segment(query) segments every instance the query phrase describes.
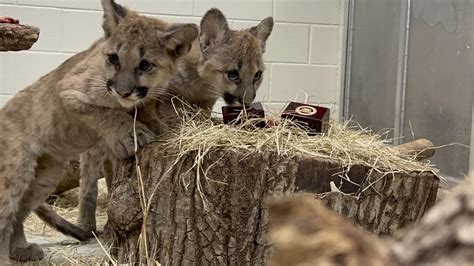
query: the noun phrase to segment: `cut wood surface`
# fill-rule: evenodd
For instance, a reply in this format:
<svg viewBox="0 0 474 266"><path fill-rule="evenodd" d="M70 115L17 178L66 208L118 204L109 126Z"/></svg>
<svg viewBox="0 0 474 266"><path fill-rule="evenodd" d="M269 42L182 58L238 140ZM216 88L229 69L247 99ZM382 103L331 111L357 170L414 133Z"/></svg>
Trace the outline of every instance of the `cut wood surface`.
<svg viewBox="0 0 474 266"><path fill-rule="evenodd" d="M16 51L27 50L31 48L34 43L38 40L40 32L39 28L32 26L16 24L6 23L0 23L0 51Z"/></svg>
<svg viewBox="0 0 474 266"><path fill-rule="evenodd" d="M268 262L271 251L271 244L267 235L268 225L268 200L285 194L301 191L315 194L333 209L373 232L382 235L390 235L397 229L417 221L435 201L438 179L433 173L379 174L364 166L353 166L347 174L349 181L336 176L345 170L338 162L317 157L298 156L290 158L271 152L257 152L246 150L215 150L206 155L198 170L195 166L197 153L190 153L176 162L176 150L169 150L156 143L140 150L138 156L143 182L138 178L134 158L121 162L111 188L108 210L109 220L115 235L114 254L121 262L140 261L140 254L145 254L138 244L139 235L146 230L148 250L153 254L153 259L171 264L254 264L261 265ZM149 207L145 220L142 211L144 202ZM331 180L341 192L331 192Z"/></svg>

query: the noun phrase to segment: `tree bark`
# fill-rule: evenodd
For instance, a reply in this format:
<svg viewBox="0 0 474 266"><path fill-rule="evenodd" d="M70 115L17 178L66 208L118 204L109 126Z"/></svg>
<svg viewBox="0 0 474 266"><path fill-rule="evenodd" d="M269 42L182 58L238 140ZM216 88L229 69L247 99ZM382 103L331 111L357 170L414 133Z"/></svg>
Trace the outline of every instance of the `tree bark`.
<svg viewBox="0 0 474 266"><path fill-rule="evenodd" d="M16 24L4 23L0 23L0 51L14 51L27 50L31 48L34 43L38 40L40 31L39 28L31 26Z"/></svg>
<svg viewBox="0 0 474 266"><path fill-rule="evenodd" d="M111 188L108 210L109 220L115 235L115 255L120 262L139 261L144 249L139 250L138 240L144 226L147 237L148 256L171 265L186 264L255 264L259 265L266 264L271 254L271 244L267 235L268 225L267 203L269 199L286 194L301 191L318 195L333 209L374 232L383 235L390 235L397 229L416 221L434 202L439 179L431 173L416 173L379 176L365 166L353 166L348 174L352 182L345 181L336 175L345 169L338 162L303 156L289 158L270 152L255 152L243 150L216 150L206 155L199 171L194 166L197 153L188 154L175 164L177 150L168 150L156 143L140 150L138 157L144 185L140 184L133 158L120 163ZM141 187L143 187L145 198L150 207L145 220L142 212ZM330 182L338 183L340 192L331 192ZM359 194L358 200L342 193ZM351 183L363 184L358 186Z"/></svg>
<svg viewBox="0 0 474 266"><path fill-rule="evenodd" d="M398 174L394 176L389 175L384 177L380 174L374 174L370 179L373 181L381 178L384 181L375 183L367 193L363 193L359 199L343 193L333 192L318 196L329 208L345 217L350 221L361 226L365 229L380 236L391 236L398 229L403 228L412 224L419 220L428 209L433 206L436 199L438 188L438 180L433 178L432 173L414 173L410 175L404 175ZM366 189L370 182L365 181L361 187Z"/></svg>

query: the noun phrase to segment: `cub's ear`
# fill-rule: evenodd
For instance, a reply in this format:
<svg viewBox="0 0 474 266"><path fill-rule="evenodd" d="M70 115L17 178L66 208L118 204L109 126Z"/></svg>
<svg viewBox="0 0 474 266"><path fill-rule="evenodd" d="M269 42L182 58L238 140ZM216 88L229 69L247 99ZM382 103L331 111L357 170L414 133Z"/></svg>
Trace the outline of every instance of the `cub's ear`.
<svg viewBox="0 0 474 266"><path fill-rule="evenodd" d="M118 25L127 15L129 11L124 7L118 4L113 0L101 0L102 5L104 12L103 26L102 26L106 37L109 37Z"/></svg>
<svg viewBox="0 0 474 266"><path fill-rule="evenodd" d="M177 57L185 55L189 52L192 46L193 41L197 38L198 33L198 29L197 25L193 24L175 24L170 26L164 34L164 43L167 49L168 49Z"/></svg>
<svg viewBox="0 0 474 266"><path fill-rule="evenodd" d="M272 17L268 17L263 20L256 26L250 28L250 29L247 30L254 35L259 41L262 47L263 51L265 51L266 42L271 33L273 28L274 22Z"/></svg>
<svg viewBox="0 0 474 266"><path fill-rule="evenodd" d="M201 29L199 40L200 46L204 56L208 50L216 44L220 43L223 39L225 34L229 29L227 20L223 14L218 8L213 8L206 12L206 13L202 19L200 25L200 31Z"/></svg>

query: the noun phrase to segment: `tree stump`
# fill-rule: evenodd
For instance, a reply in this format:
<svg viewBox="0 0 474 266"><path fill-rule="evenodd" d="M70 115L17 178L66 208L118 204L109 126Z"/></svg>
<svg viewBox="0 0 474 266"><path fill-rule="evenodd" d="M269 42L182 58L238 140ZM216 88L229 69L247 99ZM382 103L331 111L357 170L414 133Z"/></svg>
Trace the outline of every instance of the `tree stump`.
<svg viewBox="0 0 474 266"><path fill-rule="evenodd" d="M301 191L318 195L332 209L373 232L382 235L390 235L397 229L417 221L434 203L439 180L433 173L379 174L364 166L354 166L347 172L350 182L336 175L346 170L336 161L327 160L317 157L297 156L290 158L271 152L258 152L246 150L217 150L209 152L198 167L195 163L198 153L190 153L176 161L177 150L168 150L158 143L141 149L137 155L142 175L142 182L138 176L134 158L122 161L117 169L117 174L112 183L108 208L109 221L115 236L113 253L120 262L138 262L145 256L170 265L186 264L253 264L260 265L268 263L271 252L271 244L267 235L268 227L268 200L286 194ZM340 192L331 192L331 181L338 185ZM142 209L147 209L145 218Z"/></svg>
<svg viewBox="0 0 474 266"><path fill-rule="evenodd" d="M0 51L16 51L27 50L31 48L34 43L38 40L40 31L39 28L31 26L17 24L5 23L0 23Z"/></svg>

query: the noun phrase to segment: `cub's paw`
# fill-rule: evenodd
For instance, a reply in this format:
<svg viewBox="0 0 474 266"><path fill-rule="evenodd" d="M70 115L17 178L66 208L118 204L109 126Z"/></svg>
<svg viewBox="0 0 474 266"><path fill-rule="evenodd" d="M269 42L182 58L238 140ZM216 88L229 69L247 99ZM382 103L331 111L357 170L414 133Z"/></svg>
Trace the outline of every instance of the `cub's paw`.
<svg viewBox="0 0 474 266"><path fill-rule="evenodd" d="M95 224L91 224L79 223L77 225L82 231L86 232L91 236L88 238L92 238L94 237L93 234L97 232Z"/></svg>
<svg viewBox="0 0 474 266"><path fill-rule="evenodd" d="M135 151L135 136L133 130L128 131L124 130L122 132L118 132L112 136L108 138L107 142L110 146L115 156L119 159L124 159L134 155ZM150 143L155 140L156 136L153 132L144 125L137 123L136 128L136 134L137 144L139 148Z"/></svg>
<svg viewBox="0 0 474 266"><path fill-rule="evenodd" d="M30 244L26 247L21 247L23 248L17 247L13 248L10 252L10 258L17 261L21 262L36 261L42 260L44 258L44 254L42 249L41 249L39 245L35 244Z"/></svg>
<svg viewBox="0 0 474 266"><path fill-rule="evenodd" d="M102 230L98 230L97 233L97 235L103 238L113 238L115 234L109 221L107 221Z"/></svg>

